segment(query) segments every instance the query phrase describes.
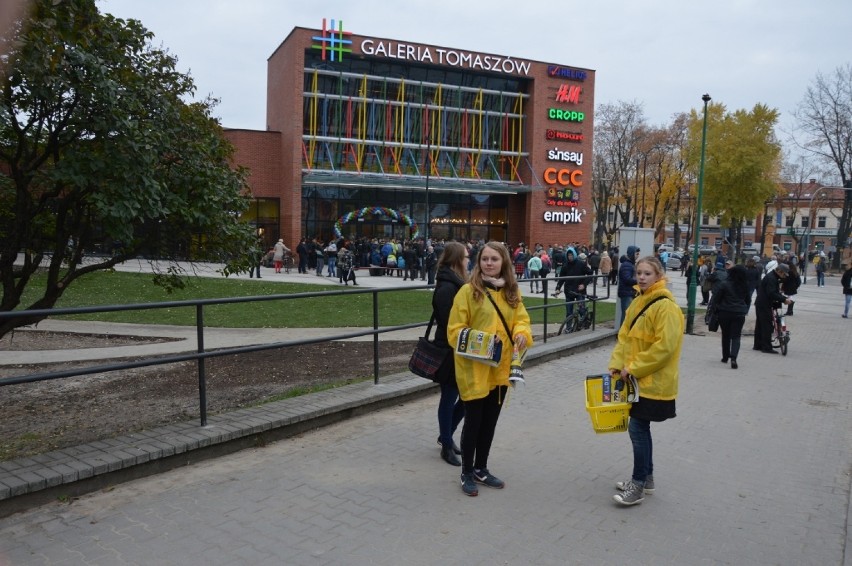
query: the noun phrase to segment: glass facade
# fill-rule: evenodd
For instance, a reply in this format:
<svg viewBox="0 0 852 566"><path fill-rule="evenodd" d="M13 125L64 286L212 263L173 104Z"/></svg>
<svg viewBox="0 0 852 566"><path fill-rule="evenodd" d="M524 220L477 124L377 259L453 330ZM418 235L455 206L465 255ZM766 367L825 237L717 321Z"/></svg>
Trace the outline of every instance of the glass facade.
<svg viewBox="0 0 852 566"><path fill-rule="evenodd" d="M304 234L309 237L317 237L327 242L334 234L334 225L340 217L354 211L375 207L392 209L413 219L423 237L426 218L426 208L425 191L419 192L395 189L359 188L322 185L304 185L302 191L302 206ZM429 199L430 236L437 239L467 240L471 239L495 240L506 241L506 226L508 196L464 193L440 193L430 190ZM341 234L348 239L365 237L410 239L413 235L411 227L386 215L366 213L341 226Z"/></svg>
<svg viewBox="0 0 852 566"><path fill-rule="evenodd" d="M352 58L332 63L321 60L317 50L305 51L302 148L302 214L304 235L329 238L337 218L370 206L388 207L413 218L423 236L425 221L430 220L429 235L435 238L506 240L508 198L524 183L520 172L528 158L523 137L530 84L526 79L376 59ZM412 237L410 227L383 215L366 215L342 228L343 236Z"/></svg>

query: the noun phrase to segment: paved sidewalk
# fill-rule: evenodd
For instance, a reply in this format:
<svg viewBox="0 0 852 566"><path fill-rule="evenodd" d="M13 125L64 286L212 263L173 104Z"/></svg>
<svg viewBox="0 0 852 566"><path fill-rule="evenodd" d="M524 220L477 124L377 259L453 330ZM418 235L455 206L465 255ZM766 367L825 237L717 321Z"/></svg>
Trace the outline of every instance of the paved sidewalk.
<svg viewBox="0 0 852 566"><path fill-rule="evenodd" d="M482 489L478 498L466 498L458 487L458 471L438 459L435 416L437 397L426 381L401 377L385 384L292 400L291 406L247 410L235 416L239 423L213 423L205 430L192 424L182 433L199 447L211 445L210 436L236 434L231 426L257 427L247 438L260 439L273 421L291 420L291 438L199 463L186 451L184 467L116 486L63 503L60 499L0 520L0 564L454 564L852 564L852 539L849 531L852 419L849 382L852 353L849 322L839 317L842 300L838 286L803 287L797 299L796 316L788 320L793 337L788 357L752 352L750 338L744 338L739 371L719 363L720 342L716 334L686 336L681 362L682 376L677 419L654 426L657 491L636 508L619 508L611 500L613 481L629 477L632 456L627 434L594 435L583 405L582 377L606 368L610 344L567 357L551 351L541 353L544 362L526 369L527 385L512 392L499 423L490 469L508 482L505 491ZM299 429L299 419L310 413L320 418L340 409L351 419L317 430ZM153 434L135 440L143 449L179 450L169 435ZM419 389L427 396L400 402L394 395ZM681 277L671 278L675 296L686 297ZM29 464L49 471L48 461L34 457ZM98 448L116 457L117 447L107 442ZM119 459L99 462L104 469L118 465ZM4 462L0 483L11 473Z"/></svg>

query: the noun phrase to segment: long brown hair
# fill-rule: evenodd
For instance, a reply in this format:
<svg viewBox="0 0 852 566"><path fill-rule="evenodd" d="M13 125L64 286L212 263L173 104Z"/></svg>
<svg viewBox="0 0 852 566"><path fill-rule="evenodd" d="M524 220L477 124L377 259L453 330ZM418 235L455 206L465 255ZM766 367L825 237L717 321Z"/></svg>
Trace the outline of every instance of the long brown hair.
<svg viewBox="0 0 852 566"><path fill-rule="evenodd" d="M521 299L513 264L507 248L503 243L495 241L488 241L480 250L470 278L470 283L473 289L473 296L475 300L482 301L485 296L485 286L480 264L480 258L483 251L487 248L494 250L500 255L502 260L500 277L506 282L502 290L505 298L512 308L516 307L521 303Z"/></svg>
<svg viewBox="0 0 852 566"><path fill-rule="evenodd" d="M437 265L439 270L442 266L446 266L458 275L462 281L467 281L466 258L467 249L465 245L455 241L447 242Z"/></svg>

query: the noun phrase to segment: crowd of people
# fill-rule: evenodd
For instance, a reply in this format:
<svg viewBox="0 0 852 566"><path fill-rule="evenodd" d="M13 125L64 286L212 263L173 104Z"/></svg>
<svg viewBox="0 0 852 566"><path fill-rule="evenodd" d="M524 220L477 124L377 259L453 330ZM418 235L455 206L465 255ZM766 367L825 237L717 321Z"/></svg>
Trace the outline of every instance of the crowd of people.
<svg viewBox="0 0 852 566"><path fill-rule="evenodd" d="M490 471L489 458L499 417L510 389L513 372L533 342L530 319L521 297L520 280L527 280L530 294L547 293L546 278L552 274L558 278L553 295L565 294L567 315L571 314L577 298L585 295L591 285L615 285L622 318L614 322L619 334L608 365L613 382L631 377L637 379L641 396L631 405L627 429L634 453L631 478L615 483L614 502L627 506L639 504L655 489L651 425L676 417L680 353L684 332L684 315L668 288L668 250L643 255L639 246L628 246L621 256L617 247L602 253L578 243L511 246L501 242L424 240L340 239L329 242L303 238L295 248L299 273L338 278L340 284L356 283L355 270L369 268L374 276L401 272L405 280L420 280L436 285L432 297L433 318L436 325L435 345L451 353L441 378L437 413L440 456L448 465L461 468L460 485L464 495L478 496L480 485L502 490L507 484ZM721 334L722 362L737 370L743 327L753 301L755 310L754 350L776 354L770 343L774 308L787 304L786 315L793 316L794 297L801 283L796 256L781 253L762 261L753 257L741 264L723 255L701 257L694 267L685 255L680 266L681 277L695 277L703 304L715 312ZM485 363L459 353L460 336L474 330L493 334L502 346L496 358ZM280 239L266 257L277 273L292 252ZM844 318L848 318L852 295L852 267L845 265L841 283L845 299ZM818 254L814 262L818 286L824 285L826 259ZM462 430L458 445L453 438L459 426Z"/></svg>

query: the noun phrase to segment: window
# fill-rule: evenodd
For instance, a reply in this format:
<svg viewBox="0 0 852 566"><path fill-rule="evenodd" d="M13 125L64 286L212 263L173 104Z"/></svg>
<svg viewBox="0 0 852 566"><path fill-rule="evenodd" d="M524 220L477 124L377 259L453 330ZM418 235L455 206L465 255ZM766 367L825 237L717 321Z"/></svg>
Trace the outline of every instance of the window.
<svg viewBox="0 0 852 566"><path fill-rule="evenodd" d="M803 228L807 228L809 224L809 217L805 216L803 216L801 220L801 227Z"/></svg>
<svg viewBox="0 0 852 566"><path fill-rule="evenodd" d="M785 219L785 227L791 227L794 225L794 221L795 217L793 216L786 216Z"/></svg>
<svg viewBox="0 0 852 566"><path fill-rule="evenodd" d="M754 225L754 220L752 219L748 219L745 221L745 225L750 227Z"/></svg>
<svg viewBox="0 0 852 566"><path fill-rule="evenodd" d="M827 217L825 216L819 216L817 219L817 227L821 228L825 228L827 225Z"/></svg>
<svg viewBox="0 0 852 566"><path fill-rule="evenodd" d="M709 225L709 215L704 214L702 217L702 225Z"/></svg>

